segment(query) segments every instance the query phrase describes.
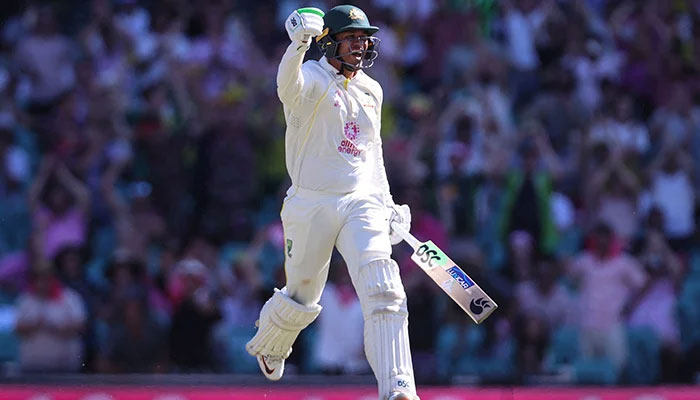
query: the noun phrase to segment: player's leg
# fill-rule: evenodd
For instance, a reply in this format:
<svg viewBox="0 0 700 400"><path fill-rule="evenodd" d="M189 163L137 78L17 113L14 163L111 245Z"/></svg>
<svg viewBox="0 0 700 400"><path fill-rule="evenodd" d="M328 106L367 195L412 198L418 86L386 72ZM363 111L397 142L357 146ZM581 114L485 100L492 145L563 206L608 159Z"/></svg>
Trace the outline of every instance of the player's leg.
<svg viewBox="0 0 700 400"><path fill-rule="evenodd" d="M338 228L337 218L332 216L333 202L297 196L286 201L281 214L285 236L285 263L286 285L283 289L275 291L272 297L266 302L261 311L256 335L247 343L246 348L249 353L257 357L261 370L268 379L275 380L280 379L283 373L284 361L291 354L292 345L301 331L316 319L321 310L321 306L317 304L327 279L329 262Z"/></svg>
<svg viewBox="0 0 700 400"><path fill-rule="evenodd" d="M369 198L360 200L356 198L345 223L338 236L336 245L345 260L362 306L365 323L364 332L365 352L377 380L380 400L417 399L408 334L408 317L405 292L400 278L398 265L390 258L391 250L385 209L377 199Z"/></svg>

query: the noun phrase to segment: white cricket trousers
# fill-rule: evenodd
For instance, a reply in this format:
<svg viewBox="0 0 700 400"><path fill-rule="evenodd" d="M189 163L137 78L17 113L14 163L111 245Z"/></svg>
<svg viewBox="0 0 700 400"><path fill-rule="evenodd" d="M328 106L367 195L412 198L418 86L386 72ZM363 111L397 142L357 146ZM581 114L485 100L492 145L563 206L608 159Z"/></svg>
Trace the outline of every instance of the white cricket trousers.
<svg viewBox="0 0 700 400"><path fill-rule="evenodd" d="M389 259L391 254L391 245L388 233L388 211L378 196L356 192L345 194L326 193L292 186L287 192L281 213L285 239L285 269L287 290L290 297L303 305L313 305L319 301L327 279L330 259L335 245L346 262L353 283L357 288L358 272L360 267L378 259Z"/></svg>
<svg viewBox="0 0 700 400"><path fill-rule="evenodd" d="M388 221L390 210L383 205L379 195L356 192L341 195L314 191L293 186L287 193L281 213L285 237L285 268L287 293L295 301L309 307L318 304L328 276L330 259L335 245L344 259L361 304L364 318L364 344L366 356L378 382L379 399L385 400L391 392L402 391L416 395L408 333L408 315L405 292L400 277L398 265L390 258L391 252Z"/></svg>

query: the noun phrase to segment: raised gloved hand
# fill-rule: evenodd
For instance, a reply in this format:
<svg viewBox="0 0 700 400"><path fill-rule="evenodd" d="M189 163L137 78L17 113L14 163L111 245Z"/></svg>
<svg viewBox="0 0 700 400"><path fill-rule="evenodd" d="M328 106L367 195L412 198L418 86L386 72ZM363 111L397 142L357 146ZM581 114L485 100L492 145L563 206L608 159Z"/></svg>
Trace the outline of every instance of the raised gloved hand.
<svg viewBox="0 0 700 400"><path fill-rule="evenodd" d="M391 227L392 222L397 222L408 231L410 231L411 219L411 215L409 206L405 204L401 205L394 204L390 206L390 210L391 214L389 218L389 224L390 226L389 231L391 244L395 245L401 242L403 238L395 232Z"/></svg>
<svg viewBox="0 0 700 400"><path fill-rule="evenodd" d="M291 41L294 42L300 42L308 45L310 38L321 34L323 29L324 23L323 19L324 13L322 10L312 7L306 7L295 10L290 14L285 23L285 27Z"/></svg>

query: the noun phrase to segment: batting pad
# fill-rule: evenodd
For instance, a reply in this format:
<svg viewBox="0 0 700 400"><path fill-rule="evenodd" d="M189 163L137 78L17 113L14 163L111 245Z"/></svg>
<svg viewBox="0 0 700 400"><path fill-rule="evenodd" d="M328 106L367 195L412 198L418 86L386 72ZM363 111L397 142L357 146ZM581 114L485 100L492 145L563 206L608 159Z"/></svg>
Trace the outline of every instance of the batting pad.
<svg viewBox="0 0 700 400"><path fill-rule="evenodd" d="M262 308L258 322L258 330L254 337L246 344L246 349L250 355L256 356L260 354L267 355L281 356L286 359L291 353L293 344L301 330L305 328L314 321L321 311L322 307L318 304L307 307L296 302L287 296L286 287L281 290L276 289L272 297L266 302Z"/></svg>
<svg viewBox="0 0 700 400"><path fill-rule="evenodd" d="M359 276L358 293L361 303L365 320L364 337L365 353L377 380L380 399L384 399L393 391L398 390L416 395L408 333L408 316L405 291L400 279L398 264L390 259L374 260L361 268Z"/></svg>

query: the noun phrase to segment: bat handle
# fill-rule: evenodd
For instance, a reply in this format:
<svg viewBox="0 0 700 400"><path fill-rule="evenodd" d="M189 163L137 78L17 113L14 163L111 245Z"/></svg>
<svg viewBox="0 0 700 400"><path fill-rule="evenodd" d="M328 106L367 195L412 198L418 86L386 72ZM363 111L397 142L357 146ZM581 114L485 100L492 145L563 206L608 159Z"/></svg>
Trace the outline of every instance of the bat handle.
<svg viewBox="0 0 700 400"><path fill-rule="evenodd" d="M391 229L397 233L414 249L418 248L420 246L421 242L416 238L407 230L403 226L397 222L391 222Z"/></svg>

